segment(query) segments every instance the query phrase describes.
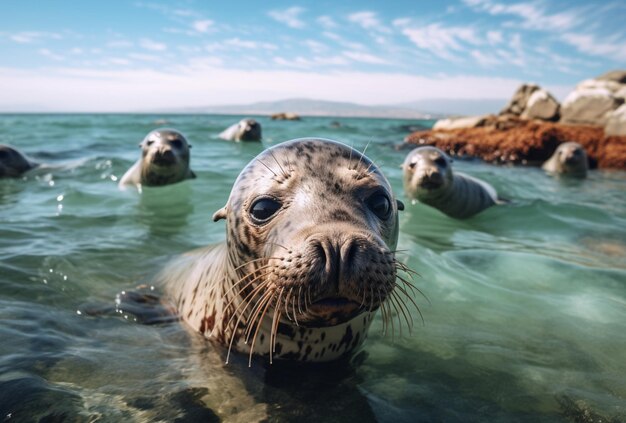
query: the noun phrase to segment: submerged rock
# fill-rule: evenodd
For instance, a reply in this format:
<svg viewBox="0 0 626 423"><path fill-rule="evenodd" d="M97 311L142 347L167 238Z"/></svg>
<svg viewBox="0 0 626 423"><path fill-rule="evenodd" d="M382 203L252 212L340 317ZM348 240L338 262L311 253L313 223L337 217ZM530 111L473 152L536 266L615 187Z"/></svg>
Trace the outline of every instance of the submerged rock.
<svg viewBox="0 0 626 423"><path fill-rule="evenodd" d="M301 120L300 116L295 113L289 112L280 112L282 113L278 113L271 115L271 119L274 120Z"/></svg>

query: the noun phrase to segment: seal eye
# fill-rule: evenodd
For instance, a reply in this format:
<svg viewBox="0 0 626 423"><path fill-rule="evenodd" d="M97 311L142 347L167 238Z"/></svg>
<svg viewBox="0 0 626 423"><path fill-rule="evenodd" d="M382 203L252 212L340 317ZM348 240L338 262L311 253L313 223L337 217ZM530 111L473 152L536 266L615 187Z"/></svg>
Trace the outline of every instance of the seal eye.
<svg viewBox="0 0 626 423"><path fill-rule="evenodd" d="M176 139L176 140L171 141L171 145L176 149L181 149L183 144L181 140Z"/></svg>
<svg viewBox="0 0 626 423"><path fill-rule="evenodd" d="M146 145L149 146L150 146L155 142L152 140L148 140L147 142L146 140Z"/></svg>
<svg viewBox="0 0 626 423"><path fill-rule="evenodd" d="M447 162L444 157L438 157L434 162L435 164L439 166L444 167L447 165Z"/></svg>
<svg viewBox="0 0 626 423"><path fill-rule="evenodd" d="M386 194L380 193L376 193L367 200L367 205L374 213L379 219L384 220L388 219L391 213L391 203L389 199Z"/></svg>
<svg viewBox="0 0 626 423"><path fill-rule="evenodd" d="M259 199L254 202L250 208L250 213L252 220L256 223L264 223L267 221L281 208L282 204L276 200L271 198L265 197Z"/></svg>

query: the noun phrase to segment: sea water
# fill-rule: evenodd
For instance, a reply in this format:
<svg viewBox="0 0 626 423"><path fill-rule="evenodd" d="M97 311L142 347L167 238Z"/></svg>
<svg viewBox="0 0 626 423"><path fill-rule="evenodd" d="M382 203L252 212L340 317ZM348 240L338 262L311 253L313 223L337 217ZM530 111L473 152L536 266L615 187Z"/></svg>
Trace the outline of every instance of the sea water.
<svg viewBox="0 0 626 423"><path fill-rule="evenodd" d="M587 421L626 420L626 171L592 170L584 181L550 177L537 168L489 165L478 161L455 160L454 168L491 183L509 202L461 222L403 196L400 165L408 151L395 148L411 130L432 126L433 121L306 117L301 121L278 121L257 117L263 128L263 143L235 143L217 139L217 134L242 116L190 115L0 115L0 143L14 145L43 166L21 178L0 180L0 421L250 421L267 414L270 421ZM412 331L384 330L379 315L362 350L353 360L329 366L293 366L285 363L224 366L216 347L178 322L144 325L129 313L115 311L115 296L149 280L166 261L188 250L225 240L225 222L212 223L211 214L225 204L234 180L242 168L263 149L289 139L310 136L332 138L363 151L378 164L407 208L400 215L399 260L420 274L413 282L425 295L414 295L424 320L414 311ZM181 130L192 144L191 165L198 178L167 187L120 191L116 183L141 154L138 144L149 131L163 125ZM230 374L235 382L226 389L220 374Z"/></svg>

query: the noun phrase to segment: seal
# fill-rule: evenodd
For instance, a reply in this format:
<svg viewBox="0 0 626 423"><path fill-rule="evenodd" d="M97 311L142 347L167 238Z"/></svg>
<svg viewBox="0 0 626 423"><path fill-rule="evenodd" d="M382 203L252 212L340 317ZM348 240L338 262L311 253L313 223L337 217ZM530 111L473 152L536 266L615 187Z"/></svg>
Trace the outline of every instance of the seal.
<svg viewBox="0 0 626 423"><path fill-rule="evenodd" d="M192 147L181 133L173 129L162 128L150 132L139 145L142 150L142 157L124 174L119 183L120 188L130 185L140 186L159 186L173 184L188 179L197 177L189 167L190 154L189 149Z"/></svg>
<svg viewBox="0 0 626 423"><path fill-rule="evenodd" d="M559 145L553 155L541 166L544 170L550 173L584 178L587 174L588 166L588 160L587 155L582 145L576 142L570 141Z"/></svg>
<svg viewBox="0 0 626 423"><path fill-rule="evenodd" d="M255 119L242 119L241 121L231 126L219 134L219 137L226 140L237 141L261 141L261 126Z"/></svg>
<svg viewBox="0 0 626 423"><path fill-rule="evenodd" d="M452 170L452 159L439 149L431 146L424 146L412 150L407 156L402 166L404 187L406 195L411 198L438 209L450 217L461 219L468 218L500 202L494 187L481 180Z"/></svg>
<svg viewBox="0 0 626 423"><path fill-rule="evenodd" d="M38 164L32 162L16 149L8 145L0 144L0 178L11 177L19 177L24 173L38 166Z"/></svg>
<svg viewBox="0 0 626 423"><path fill-rule="evenodd" d="M276 358L303 361L329 361L348 355L361 345L376 312L381 309L384 325L389 326L392 308L398 319L412 326L412 316L407 306L418 306L408 293L416 288L407 280L413 272L395 258L395 251L398 235L398 211L405 207L394 198L390 184L376 165L364 155L343 144L328 139L304 138L284 142L262 152L242 170L235 182L226 205L214 214L213 220L226 219L226 241L185 254L165 267L158 280L184 320L192 329L228 348L227 363L231 350L248 353L251 361L253 355L268 356L270 363Z"/></svg>

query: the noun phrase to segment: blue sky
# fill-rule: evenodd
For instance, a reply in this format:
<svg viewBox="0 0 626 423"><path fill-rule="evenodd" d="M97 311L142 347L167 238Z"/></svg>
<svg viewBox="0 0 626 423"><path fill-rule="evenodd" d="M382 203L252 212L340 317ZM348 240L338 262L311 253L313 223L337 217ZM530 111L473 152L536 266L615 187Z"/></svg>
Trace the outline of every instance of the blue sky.
<svg viewBox="0 0 626 423"><path fill-rule="evenodd" d="M604 2L543 0L531 1L482 0L357 2L318 1L309 3L288 1L241 2L175 1L63 1L46 2L23 0L3 3L0 31L0 111L127 111L243 103L301 97L374 104L393 104L433 98L508 98L521 81L537 82L562 98L580 81L611 69L626 68L626 3L619 1Z"/></svg>

